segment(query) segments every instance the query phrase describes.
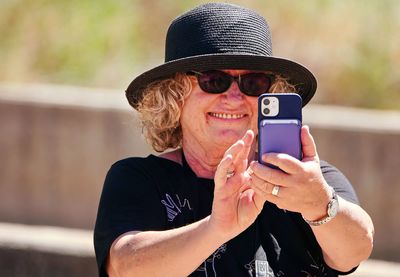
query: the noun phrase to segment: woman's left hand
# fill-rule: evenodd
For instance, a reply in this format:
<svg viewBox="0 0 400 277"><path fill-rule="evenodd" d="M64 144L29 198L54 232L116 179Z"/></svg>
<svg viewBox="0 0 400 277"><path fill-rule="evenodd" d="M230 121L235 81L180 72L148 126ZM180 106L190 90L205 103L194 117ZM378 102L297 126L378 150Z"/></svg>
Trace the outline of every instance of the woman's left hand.
<svg viewBox="0 0 400 277"><path fill-rule="evenodd" d="M280 153L272 153L264 154L262 158L264 162L279 167L281 170L268 167L257 162L252 162L250 166L251 178L250 184L255 192L255 200L260 203L267 201L276 204L279 208L301 213L303 217L309 220L316 220L325 216L327 205L330 200L331 194L331 189L323 177L320 167L319 157L316 150L316 146L307 126L303 126L301 130L301 137L303 154L303 158L301 161L289 155ZM272 194L275 186L278 193Z"/></svg>
<svg viewBox="0 0 400 277"><path fill-rule="evenodd" d="M301 137L303 152L303 157L302 161L285 154L269 153L262 157L264 162L277 166L282 170L274 169L256 162L252 162L248 170L251 174L250 186L254 191L254 201L261 203L268 201L275 204L281 209L301 213L304 218L313 221L326 217L328 204L332 196L332 189L327 183L322 174L315 144L308 127L304 126L301 130ZM374 230L371 218L360 206L349 202L339 196L340 208L335 219L322 226L311 227L324 256L325 263L332 268L345 272L349 271L362 261L368 258L372 251ZM273 190L276 185L278 189Z"/></svg>

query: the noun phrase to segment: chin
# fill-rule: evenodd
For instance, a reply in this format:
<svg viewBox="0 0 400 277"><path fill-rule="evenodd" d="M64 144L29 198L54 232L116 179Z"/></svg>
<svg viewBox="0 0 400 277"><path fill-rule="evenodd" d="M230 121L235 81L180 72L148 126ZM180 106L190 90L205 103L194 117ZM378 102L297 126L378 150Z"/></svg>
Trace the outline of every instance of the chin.
<svg viewBox="0 0 400 277"><path fill-rule="evenodd" d="M237 141L242 138L247 130L243 131L239 131L230 129L229 130L225 130L221 132L220 133L217 137L217 143L225 145L230 146Z"/></svg>

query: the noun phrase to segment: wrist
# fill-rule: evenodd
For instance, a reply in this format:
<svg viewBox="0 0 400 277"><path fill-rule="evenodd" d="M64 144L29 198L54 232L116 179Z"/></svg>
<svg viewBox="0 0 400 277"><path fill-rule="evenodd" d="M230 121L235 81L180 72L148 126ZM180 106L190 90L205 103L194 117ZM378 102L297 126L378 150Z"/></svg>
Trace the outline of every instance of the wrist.
<svg viewBox="0 0 400 277"><path fill-rule="evenodd" d="M319 220L327 215L327 207L332 197L332 188L328 185L324 186L324 187L322 195L318 196L318 203L316 203L310 208L307 211L301 212L303 218L308 220L310 221L314 221Z"/></svg>
<svg viewBox="0 0 400 277"><path fill-rule="evenodd" d="M338 213L339 205L338 197L335 191L334 192L333 188L330 189L331 193L330 199L326 206L324 215L318 218L314 219L309 218L304 215L302 215L304 220L310 225L313 226L319 226L327 223L333 219L337 214Z"/></svg>
<svg viewBox="0 0 400 277"><path fill-rule="evenodd" d="M216 224L214 224L211 214L205 218L204 219L205 228L207 233L210 234L210 239L215 243L219 245L221 245L234 237L235 236L231 234L226 232L228 230L222 230L225 228L218 228Z"/></svg>

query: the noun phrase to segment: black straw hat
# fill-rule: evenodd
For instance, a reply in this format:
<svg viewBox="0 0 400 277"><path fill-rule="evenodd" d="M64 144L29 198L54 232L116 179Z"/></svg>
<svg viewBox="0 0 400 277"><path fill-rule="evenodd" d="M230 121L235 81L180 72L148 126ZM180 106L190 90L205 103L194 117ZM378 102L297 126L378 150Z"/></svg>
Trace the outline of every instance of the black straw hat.
<svg viewBox="0 0 400 277"><path fill-rule="evenodd" d="M131 106L136 108L145 87L152 82L173 76L176 72L199 71L215 69L231 69L258 70L276 72L287 78L290 83L295 85L303 101L303 106L310 101L316 90L317 85L316 80L312 73L302 65L286 59L272 56L272 46L270 30L264 18L252 10L235 5L224 3L209 3L190 10L174 20L169 27L166 38L165 63L143 73L133 80L126 91L126 96Z"/></svg>

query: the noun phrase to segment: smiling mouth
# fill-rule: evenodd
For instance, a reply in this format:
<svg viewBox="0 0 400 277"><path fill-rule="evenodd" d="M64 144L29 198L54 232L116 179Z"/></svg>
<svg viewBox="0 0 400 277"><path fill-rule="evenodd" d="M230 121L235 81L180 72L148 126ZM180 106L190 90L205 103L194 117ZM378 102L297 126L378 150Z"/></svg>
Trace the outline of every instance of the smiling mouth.
<svg viewBox="0 0 400 277"><path fill-rule="evenodd" d="M246 116L245 114L233 114L221 113L217 113L209 112L211 113L207 113L211 116L216 118L225 119L240 119Z"/></svg>

